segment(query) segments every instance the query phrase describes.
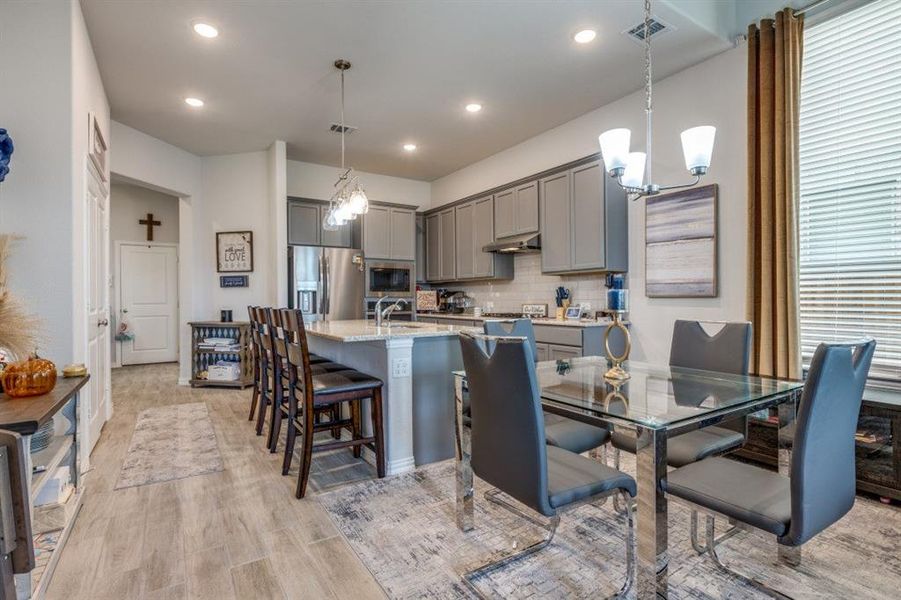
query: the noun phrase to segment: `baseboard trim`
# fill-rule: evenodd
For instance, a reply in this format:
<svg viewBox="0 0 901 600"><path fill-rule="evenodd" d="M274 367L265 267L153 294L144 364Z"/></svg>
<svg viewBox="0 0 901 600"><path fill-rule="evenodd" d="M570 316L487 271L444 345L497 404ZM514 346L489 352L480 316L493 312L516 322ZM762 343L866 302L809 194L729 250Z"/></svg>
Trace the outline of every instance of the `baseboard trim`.
<svg viewBox="0 0 901 600"><path fill-rule="evenodd" d="M190 380L189 378L185 378L179 377L178 381L178 385L181 386L189 386L190 384Z"/></svg>

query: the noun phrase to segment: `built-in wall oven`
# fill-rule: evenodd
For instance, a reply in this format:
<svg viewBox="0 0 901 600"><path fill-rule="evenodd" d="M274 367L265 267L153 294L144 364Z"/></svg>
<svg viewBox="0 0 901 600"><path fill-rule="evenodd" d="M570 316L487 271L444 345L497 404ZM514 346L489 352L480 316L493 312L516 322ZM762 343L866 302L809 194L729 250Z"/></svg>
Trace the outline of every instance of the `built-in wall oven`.
<svg viewBox="0 0 901 600"><path fill-rule="evenodd" d="M395 261L366 261L365 272L365 298L378 298L386 296L412 299L415 294L415 268L413 262Z"/></svg>

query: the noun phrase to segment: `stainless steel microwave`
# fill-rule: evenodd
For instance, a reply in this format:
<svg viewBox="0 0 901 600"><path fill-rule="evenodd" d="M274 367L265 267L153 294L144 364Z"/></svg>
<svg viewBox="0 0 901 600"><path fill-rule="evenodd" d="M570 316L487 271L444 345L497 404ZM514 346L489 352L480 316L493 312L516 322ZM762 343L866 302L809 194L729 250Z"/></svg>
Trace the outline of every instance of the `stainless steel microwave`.
<svg viewBox="0 0 901 600"><path fill-rule="evenodd" d="M412 297L415 293L415 275L414 262L394 261L367 261L365 271L365 297L397 296L402 297Z"/></svg>

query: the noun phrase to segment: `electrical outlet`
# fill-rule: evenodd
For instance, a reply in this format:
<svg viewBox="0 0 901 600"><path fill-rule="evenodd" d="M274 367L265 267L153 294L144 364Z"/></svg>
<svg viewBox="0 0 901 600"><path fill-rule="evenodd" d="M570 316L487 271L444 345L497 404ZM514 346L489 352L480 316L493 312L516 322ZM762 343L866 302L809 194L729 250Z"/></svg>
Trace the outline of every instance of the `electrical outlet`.
<svg viewBox="0 0 901 600"><path fill-rule="evenodd" d="M397 378L401 378L410 377L411 373L411 368L410 359L406 358L394 358L392 361L392 377Z"/></svg>

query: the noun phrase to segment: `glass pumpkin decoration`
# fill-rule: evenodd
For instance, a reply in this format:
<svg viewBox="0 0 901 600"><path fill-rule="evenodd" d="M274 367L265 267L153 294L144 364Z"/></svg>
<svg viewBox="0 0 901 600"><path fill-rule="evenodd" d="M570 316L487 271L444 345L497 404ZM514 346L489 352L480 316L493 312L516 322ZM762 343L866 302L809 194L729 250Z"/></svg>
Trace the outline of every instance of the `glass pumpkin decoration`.
<svg viewBox="0 0 901 600"><path fill-rule="evenodd" d="M41 395L49 392L55 387L57 376L57 370L55 364L51 361L34 356L26 360L13 363L7 366L2 375L3 390L9 397L23 397Z"/></svg>

